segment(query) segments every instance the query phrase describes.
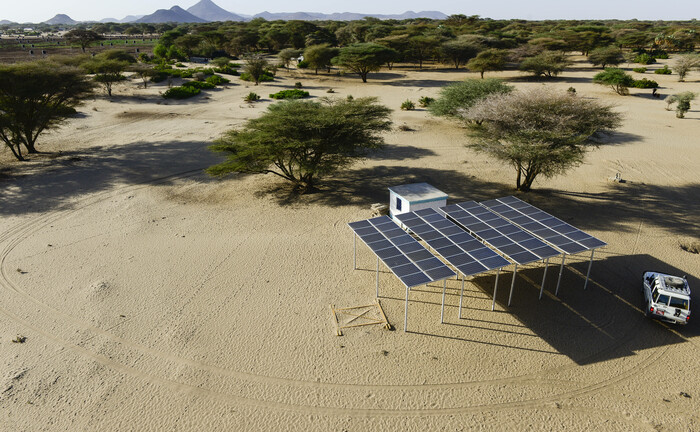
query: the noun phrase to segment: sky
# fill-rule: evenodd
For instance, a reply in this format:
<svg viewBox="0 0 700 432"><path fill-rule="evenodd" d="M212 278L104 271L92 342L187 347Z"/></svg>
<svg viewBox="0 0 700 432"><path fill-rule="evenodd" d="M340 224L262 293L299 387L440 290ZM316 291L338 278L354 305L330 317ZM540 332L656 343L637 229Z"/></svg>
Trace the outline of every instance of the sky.
<svg viewBox="0 0 700 432"><path fill-rule="evenodd" d="M417 0L387 1L365 0L340 1L336 0L267 0L263 2L246 2L231 0L212 0L219 6L233 13L252 15L265 11L274 12L293 12L300 11L329 13L340 12L376 13L380 14L401 13L407 11L438 10L448 15L458 13L498 19L600 19L685 20L700 18L700 0L534 0L528 1L518 0L462 1L452 0ZM75 20L99 20L105 18L121 19L128 15L147 15L158 9L168 9L176 4L185 9L195 4L199 0L118 0L114 1L76 0L1 0L0 5L0 18L16 22L40 22L48 20L58 13L66 14Z"/></svg>

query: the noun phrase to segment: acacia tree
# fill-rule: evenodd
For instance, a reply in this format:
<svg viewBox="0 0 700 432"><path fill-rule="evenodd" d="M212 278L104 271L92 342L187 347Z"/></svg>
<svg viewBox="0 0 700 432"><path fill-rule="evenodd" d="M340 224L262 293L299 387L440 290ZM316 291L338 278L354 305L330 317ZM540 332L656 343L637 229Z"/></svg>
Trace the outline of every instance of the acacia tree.
<svg viewBox="0 0 700 432"><path fill-rule="evenodd" d="M523 59L520 65L520 70L532 72L536 77L543 76L552 77L556 76L571 64L567 56L564 52L554 51L545 51L534 56Z"/></svg>
<svg viewBox="0 0 700 432"><path fill-rule="evenodd" d="M315 74L318 74L318 69L323 68L330 72L332 61L332 59L338 55L339 49L331 47L327 44L322 44L320 45L314 45L307 47L304 51L304 60L308 61L310 66L315 69Z"/></svg>
<svg viewBox="0 0 700 432"><path fill-rule="evenodd" d="M476 57L470 60L466 65L469 70L479 72L482 79L484 78L484 73L487 71L500 71L504 68L506 60L506 51L495 49L489 49L479 53Z"/></svg>
<svg viewBox="0 0 700 432"><path fill-rule="evenodd" d="M147 88L149 79L156 75L157 71L152 64L142 63L137 63L129 66L129 71L133 72L135 76L141 79L143 83L144 89Z"/></svg>
<svg viewBox="0 0 700 432"><path fill-rule="evenodd" d="M613 46L607 47L599 47L590 52L589 56L589 60L594 66L599 65L605 69L606 66L616 66L626 61L621 49Z"/></svg>
<svg viewBox="0 0 700 432"><path fill-rule="evenodd" d="M464 118L470 121L470 133L475 139L469 147L488 154L513 166L517 171L516 188L522 191L529 191L537 175L549 177L560 174L581 163L587 149L596 144L598 135L610 132L621 125L621 115L613 111L612 106L602 105L595 101L571 96L564 93L553 93L540 90L526 92L516 92L505 94L495 94L479 101L464 113Z"/></svg>
<svg viewBox="0 0 700 432"><path fill-rule="evenodd" d="M249 54L245 56L245 60L244 71L249 74L255 83L255 86L259 84L261 78L267 69L268 63L266 59L262 55L258 54Z"/></svg>
<svg viewBox="0 0 700 432"><path fill-rule="evenodd" d="M694 54L687 55L682 55L677 57L675 61L673 69L679 76L679 81L684 81L685 77L689 71L696 67L700 67L700 55Z"/></svg>
<svg viewBox="0 0 700 432"><path fill-rule="evenodd" d="M363 82L367 82L367 77L368 73L378 71L384 63L389 63L396 54L395 51L385 46L373 43L357 43L341 48L337 56L333 58L332 63L340 66L360 75Z"/></svg>
<svg viewBox="0 0 700 432"><path fill-rule="evenodd" d="M92 44L92 43L103 39L103 37L94 31L77 28L65 33L63 37L71 44L78 44L81 48L84 53L87 47Z"/></svg>
<svg viewBox="0 0 700 432"><path fill-rule="evenodd" d="M477 56L477 55L484 47L479 36L475 35L462 35L455 39L445 42L441 45L440 49L445 59L454 65L456 70L462 64Z"/></svg>
<svg viewBox="0 0 700 432"><path fill-rule="evenodd" d="M615 68L609 68L601 72L600 72L593 77L593 82L597 84L606 85L610 86L618 95L628 95L629 93L628 87L633 86L634 84L634 79L628 74L621 69Z"/></svg>
<svg viewBox="0 0 700 432"><path fill-rule="evenodd" d="M449 85L441 89L438 98L429 105L428 109L431 114L438 116L457 118L462 118L462 112L468 109L478 101L494 93L508 93L512 91L512 87L495 78L481 80L471 79Z"/></svg>
<svg viewBox="0 0 700 432"><path fill-rule="evenodd" d="M90 73L94 73L94 80L103 86L109 97L112 96L113 85L120 81L124 81L127 79L122 73L129 67L129 63L125 61L102 59L96 59L83 65L84 69Z"/></svg>
<svg viewBox="0 0 700 432"><path fill-rule="evenodd" d="M385 142L379 133L390 129L390 109L376 103L376 98L360 98L352 100L339 100L323 99L320 103L294 100L271 105L263 115L246 123L242 129L228 131L209 148L213 151L226 154L228 160L207 169L208 174L219 176L231 173L271 173L291 182L295 191L303 193L314 190L317 178L330 175L364 157L372 150L381 148Z"/></svg>
<svg viewBox="0 0 700 432"><path fill-rule="evenodd" d="M298 58L302 51L298 49L290 48L284 48L278 53L278 57L282 66L286 69L288 69L292 59Z"/></svg>
<svg viewBox="0 0 700 432"><path fill-rule="evenodd" d="M79 69L42 61L0 66L0 139L7 145L18 160L24 160L22 148L26 149L28 153L39 153L35 146L38 138L42 132L59 126L65 118L74 112L74 107L79 105L83 100L92 94L93 85Z"/></svg>

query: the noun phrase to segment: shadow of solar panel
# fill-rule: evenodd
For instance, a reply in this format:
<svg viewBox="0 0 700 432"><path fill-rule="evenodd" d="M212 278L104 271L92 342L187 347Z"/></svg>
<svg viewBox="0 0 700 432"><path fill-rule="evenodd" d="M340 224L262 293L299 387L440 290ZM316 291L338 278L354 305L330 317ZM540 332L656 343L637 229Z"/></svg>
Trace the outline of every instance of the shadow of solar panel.
<svg viewBox="0 0 700 432"><path fill-rule="evenodd" d="M422 285L426 284L432 281L430 277L429 277L423 273L416 273L416 274L400 277L400 279L406 286L410 287Z"/></svg>

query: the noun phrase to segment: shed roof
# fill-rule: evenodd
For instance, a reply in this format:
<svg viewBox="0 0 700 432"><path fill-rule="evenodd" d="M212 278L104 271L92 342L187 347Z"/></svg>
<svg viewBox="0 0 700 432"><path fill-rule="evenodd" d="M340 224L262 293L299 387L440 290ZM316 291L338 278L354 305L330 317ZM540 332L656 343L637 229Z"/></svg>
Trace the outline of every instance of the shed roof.
<svg viewBox="0 0 700 432"><path fill-rule="evenodd" d="M427 201L442 199L447 199L448 195L427 183L416 183L412 184L408 184L390 187L388 189L398 195L410 202L419 201Z"/></svg>

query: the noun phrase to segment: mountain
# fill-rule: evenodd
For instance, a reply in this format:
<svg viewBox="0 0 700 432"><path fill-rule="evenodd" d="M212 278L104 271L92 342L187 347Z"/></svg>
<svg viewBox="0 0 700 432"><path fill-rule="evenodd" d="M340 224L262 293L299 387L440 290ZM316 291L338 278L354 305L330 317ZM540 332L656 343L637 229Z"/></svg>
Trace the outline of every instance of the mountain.
<svg viewBox="0 0 700 432"><path fill-rule="evenodd" d="M144 15L129 15L118 21L116 22L123 23L127 23L134 22L144 17Z"/></svg>
<svg viewBox="0 0 700 432"><path fill-rule="evenodd" d="M72 19L67 15L63 14L57 14L52 18L44 22L46 24L57 24L61 25L72 24L77 24L77 21L76 21Z"/></svg>
<svg viewBox="0 0 700 432"><path fill-rule="evenodd" d="M392 14L388 15L378 14L370 14L354 13L348 12L327 14L321 13L304 12L282 13L272 13L265 11L254 16L254 18L263 18L268 21L279 20L308 20L306 21L321 20L350 21L363 19L365 17L372 17L384 20L393 19L399 20L420 18L443 19L448 17L444 13L436 11L424 11L418 12L408 11L401 14Z"/></svg>
<svg viewBox="0 0 700 432"><path fill-rule="evenodd" d="M7 20L0 20L0 25L5 25L14 24L14 22Z"/></svg>
<svg viewBox="0 0 700 432"><path fill-rule="evenodd" d="M154 14L147 15L135 21L137 23L164 23L168 22L187 23L202 23L207 21L192 14L177 6L173 6L170 10L160 9L153 13Z"/></svg>
<svg viewBox="0 0 700 432"><path fill-rule="evenodd" d="M118 23L119 21L118 19L112 18L105 18L98 21L101 23Z"/></svg>
<svg viewBox="0 0 700 432"><path fill-rule="evenodd" d="M210 0L200 0L198 3L187 9L189 13L204 20L213 22L220 21L246 21L243 17L227 11L220 7Z"/></svg>

